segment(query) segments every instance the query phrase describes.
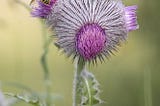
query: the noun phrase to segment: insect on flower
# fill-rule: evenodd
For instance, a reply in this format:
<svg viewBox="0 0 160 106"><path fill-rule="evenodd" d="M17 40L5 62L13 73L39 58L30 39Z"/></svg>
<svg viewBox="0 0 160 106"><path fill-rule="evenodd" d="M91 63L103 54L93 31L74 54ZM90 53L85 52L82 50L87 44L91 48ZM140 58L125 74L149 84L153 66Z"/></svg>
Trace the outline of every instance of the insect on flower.
<svg viewBox="0 0 160 106"><path fill-rule="evenodd" d="M31 5L37 0L31 0L30 2L30 6Z"/></svg>
<svg viewBox="0 0 160 106"><path fill-rule="evenodd" d="M42 3L46 4L50 4L50 1L52 0L41 0ZM34 3L36 0L31 0L30 5Z"/></svg>
<svg viewBox="0 0 160 106"><path fill-rule="evenodd" d="M70 58L71 55L75 59L76 57L84 59L86 61L97 61L98 58L101 62L106 57L108 58L112 53L113 55L113 51L117 51L117 49L127 38L129 30L130 31L132 31L138 29L138 26L136 13L137 7L136 5L132 6L125 7L121 0L57 0L56 5L52 5L50 11L45 18L48 25L51 29L55 31L57 40L56 45L64 51ZM37 17L41 17L44 13L40 11L34 11L34 13ZM38 6L36 10L42 10L42 8ZM47 11L49 9L47 8L43 8L43 11Z"/></svg>
<svg viewBox="0 0 160 106"><path fill-rule="evenodd" d="M52 6L55 4L56 0L33 0L29 3L31 4L32 8L32 9L31 13L33 17L35 17L46 18L51 11ZM37 4L32 6L32 4L36 3L34 4Z"/></svg>
<svg viewBox="0 0 160 106"><path fill-rule="evenodd" d="M50 0L41 0L42 2L46 4L50 4Z"/></svg>

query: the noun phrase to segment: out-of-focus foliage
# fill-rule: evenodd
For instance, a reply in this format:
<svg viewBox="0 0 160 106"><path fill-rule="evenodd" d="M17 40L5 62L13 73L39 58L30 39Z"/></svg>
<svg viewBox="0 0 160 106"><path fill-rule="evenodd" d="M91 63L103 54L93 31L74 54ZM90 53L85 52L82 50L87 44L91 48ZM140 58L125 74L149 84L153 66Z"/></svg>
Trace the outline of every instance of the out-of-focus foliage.
<svg viewBox="0 0 160 106"><path fill-rule="evenodd" d="M160 14L159 10L160 2L159 0L123 0L126 4L130 5L134 4L138 4L139 7L138 12L138 20L140 25L140 29L136 31L129 34L128 42L121 47L118 53L109 60L106 60L106 63L100 64L96 66L89 66L89 70L93 70L93 72L100 83L103 91L100 96L107 102L101 106L159 106L160 104L159 97L160 99L160 57L159 59L160 49L159 43L160 37L160 32L159 28L160 24ZM43 73L40 62L40 57L42 54L42 48L43 42L41 34L42 29L38 20L31 17L28 11L23 7L16 4L13 4L12 0L1 0L0 7L0 81L8 81L20 83L27 85L35 90L40 92L45 89L42 82L43 78ZM60 93L60 95L63 95L63 99L55 101L56 106L71 106L72 102L72 89L73 73L74 67L71 60L69 60L54 46L50 46L50 50L48 58L49 67L52 71L51 74L53 83L52 87L53 93ZM3 91L19 92L20 91L12 87L3 87ZM28 106L23 103L19 103L18 106ZM29 4L30 0L23 1Z"/></svg>

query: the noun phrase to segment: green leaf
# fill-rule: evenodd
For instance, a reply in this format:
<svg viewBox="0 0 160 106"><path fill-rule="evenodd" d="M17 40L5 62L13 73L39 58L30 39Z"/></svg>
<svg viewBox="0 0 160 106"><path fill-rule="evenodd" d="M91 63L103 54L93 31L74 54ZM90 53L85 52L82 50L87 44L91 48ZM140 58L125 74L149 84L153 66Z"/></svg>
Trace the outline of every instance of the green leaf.
<svg viewBox="0 0 160 106"><path fill-rule="evenodd" d="M82 81L81 82L81 106L92 106L103 103L99 96L100 91L99 86L99 84L94 75L86 70L83 70L81 74Z"/></svg>
<svg viewBox="0 0 160 106"><path fill-rule="evenodd" d="M4 93L5 95L13 97L19 100L27 103L30 104L37 106L47 106L45 104L39 97L31 95L27 93L18 94L10 93Z"/></svg>

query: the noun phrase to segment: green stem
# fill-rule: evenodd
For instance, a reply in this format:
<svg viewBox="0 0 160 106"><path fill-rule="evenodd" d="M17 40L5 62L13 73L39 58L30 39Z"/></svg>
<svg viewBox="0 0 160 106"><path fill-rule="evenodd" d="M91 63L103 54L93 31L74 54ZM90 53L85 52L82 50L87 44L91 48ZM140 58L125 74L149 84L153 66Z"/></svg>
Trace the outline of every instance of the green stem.
<svg viewBox="0 0 160 106"><path fill-rule="evenodd" d="M50 43L48 40L48 37L45 35L47 35L46 28L44 24L44 20L39 21L41 22L42 26L42 33L43 43L44 41L43 46L43 53L41 57L41 62L44 73L44 79L47 79L45 80L49 79L49 71L47 61L47 57L49 49L48 47Z"/></svg>
<svg viewBox="0 0 160 106"><path fill-rule="evenodd" d="M84 78L87 89L88 93L89 101L89 106L92 106L92 96L90 86L88 80L85 78Z"/></svg>
<svg viewBox="0 0 160 106"><path fill-rule="evenodd" d="M51 83L49 70L47 62L47 57L49 49L49 45L51 44L52 40L53 39L48 39L46 28L44 22L44 20L40 20L42 27L42 37L44 41L42 42L44 42L43 47L43 53L41 57L41 63L44 73L44 81L46 89L46 104L47 106L51 106L51 94L50 96L51 88ZM26 9L30 11L31 10L30 7L20 0L14 0L16 3L21 5L26 8Z"/></svg>
<svg viewBox="0 0 160 106"><path fill-rule="evenodd" d="M81 79L82 81L81 74L81 73L85 67L85 62L81 59L80 58L76 64L76 67L74 79L73 88L73 106L79 106L79 105L81 102L81 92L79 88L81 88L80 85Z"/></svg>
<svg viewBox="0 0 160 106"><path fill-rule="evenodd" d="M48 36L45 35L47 35L46 28L44 24L44 20L41 21L42 25L42 36L44 41L42 42L44 42L43 47L43 53L41 57L41 63L44 73L44 78L46 90L46 104L47 106L51 106L51 94L50 96L51 88L51 83L49 70L47 62L47 57L49 50L49 46L51 43L51 39L48 39Z"/></svg>

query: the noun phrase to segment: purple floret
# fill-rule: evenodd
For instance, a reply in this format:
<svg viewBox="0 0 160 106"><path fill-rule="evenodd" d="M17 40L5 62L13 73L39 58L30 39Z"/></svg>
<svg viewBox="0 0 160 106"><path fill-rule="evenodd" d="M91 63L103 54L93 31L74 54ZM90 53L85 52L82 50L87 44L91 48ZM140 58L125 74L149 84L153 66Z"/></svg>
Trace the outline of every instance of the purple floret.
<svg viewBox="0 0 160 106"><path fill-rule="evenodd" d="M31 13L32 16L35 17L43 18L47 18L47 17L51 11L52 10L52 6L55 4L56 0L51 0L49 4L46 4L44 3L40 0L36 1L38 2L36 7L33 7Z"/></svg>
<svg viewBox="0 0 160 106"><path fill-rule="evenodd" d="M126 20L126 24L128 31L132 31L138 29L139 27L137 21L136 11L138 7L135 5L131 6L129 6L125 7L125 14Z"/></svg>
<svg viewBox="0 0 160 106"><path fill-rule="evenodd" d="M106 41L106 35L104 30L97 24L87 24L83 26L79 31L76 36L76 46L78 51L83 58L87 60L91 60L91 59L96 57L99 53L100 54L103 49L104 49Z"/></svg>

